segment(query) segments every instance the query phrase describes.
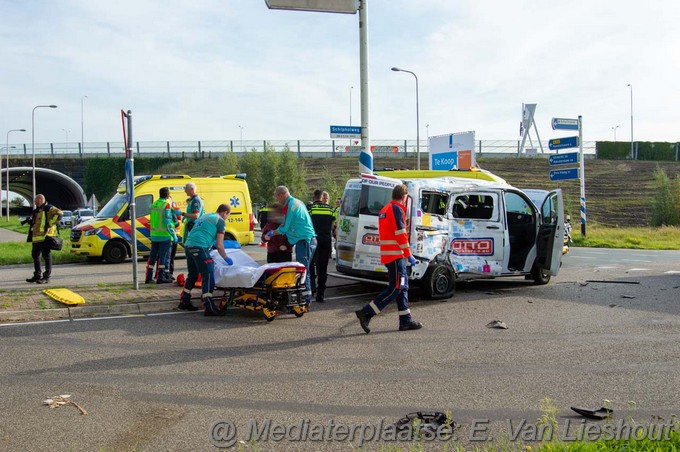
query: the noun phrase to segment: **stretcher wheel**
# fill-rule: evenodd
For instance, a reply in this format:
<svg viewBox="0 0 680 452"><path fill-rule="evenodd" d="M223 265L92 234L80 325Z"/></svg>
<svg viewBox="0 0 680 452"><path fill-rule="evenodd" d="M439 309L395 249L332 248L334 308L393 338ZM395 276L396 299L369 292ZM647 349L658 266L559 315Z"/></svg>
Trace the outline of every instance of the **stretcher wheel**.
<svg viewBox="0 0 680 452"><path fill-rule="evenodd" d="M264 315L266 320L269 322L273 321L276 317L276 311L272 311L266 308L262 308L262 311Z"/></svg>
<svg viewBox="0 0 680 452"><path fill-rule="evenodd" d="M295 317L299 318L303 316L304 314L304 312L300 312L298 313L297 311L293 311L293 312L295 316Z"/></svg>

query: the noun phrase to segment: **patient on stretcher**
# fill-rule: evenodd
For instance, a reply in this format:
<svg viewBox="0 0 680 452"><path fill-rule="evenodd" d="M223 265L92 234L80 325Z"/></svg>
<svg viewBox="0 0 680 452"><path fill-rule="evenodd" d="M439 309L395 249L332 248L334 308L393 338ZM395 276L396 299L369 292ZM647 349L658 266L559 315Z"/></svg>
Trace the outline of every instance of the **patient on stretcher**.
<svg viewBox="0 0 680 452"><path fill-rule="evenodd" d="M229 250L229 256L233 261L233 265L228 265L220 257L216 250L211 251L214 262L214 275L216 288L249 288L254 287L265 273L270 274L277 269L288 268L300 268L304 270L305 266L297 262L293 262L271 263L260 265L247 254L240 249ZM304 274L301 279L304 281Z"/></svg>

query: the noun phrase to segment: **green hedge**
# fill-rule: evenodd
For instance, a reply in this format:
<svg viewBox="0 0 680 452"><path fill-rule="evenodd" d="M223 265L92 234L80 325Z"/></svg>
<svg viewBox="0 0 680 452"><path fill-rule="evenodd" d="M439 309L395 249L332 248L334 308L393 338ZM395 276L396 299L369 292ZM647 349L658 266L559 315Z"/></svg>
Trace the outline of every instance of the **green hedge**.
<svg viewBox="0 0 680 452"><path fill-rule="evenodd" d="M84 191L89 194L94 193L99 200L103 204L109 200L115 192L118 185L125 177L125 158L120 157L116 158L88 158L86 163ZM135 175L152 174L163 165L169 163L182 160L180 159L164 157L150 158L144 158L136 157L134 161L135 169L134 167Z"/></svg>
<svg viewBox="0 0 680 452"><path fill-rule="evenodd" d="M637 153L637 160L646 161L672 161L676 160L676 143L662 142L635 142L635 146ZM623 160L630 159L631 150L630 147L630 142L611 142L607 141L603 142L597 141L596 146L597 158L607 160Z"/></svg>

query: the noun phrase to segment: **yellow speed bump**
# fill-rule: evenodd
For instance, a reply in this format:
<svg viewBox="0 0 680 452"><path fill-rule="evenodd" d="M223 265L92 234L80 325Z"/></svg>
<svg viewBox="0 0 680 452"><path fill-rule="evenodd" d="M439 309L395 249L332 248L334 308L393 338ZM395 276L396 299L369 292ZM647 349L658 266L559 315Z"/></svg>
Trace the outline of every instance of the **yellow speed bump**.
<svg viewBox="0 0 680 452"><path fill-rule="evenodd" d="M47 289L43 290L43 294L44 293L53 299L67 305L75 305L84 304L85 302L84 298L80 295L68 289L62 288L57 288L55 289Z"/></svg>

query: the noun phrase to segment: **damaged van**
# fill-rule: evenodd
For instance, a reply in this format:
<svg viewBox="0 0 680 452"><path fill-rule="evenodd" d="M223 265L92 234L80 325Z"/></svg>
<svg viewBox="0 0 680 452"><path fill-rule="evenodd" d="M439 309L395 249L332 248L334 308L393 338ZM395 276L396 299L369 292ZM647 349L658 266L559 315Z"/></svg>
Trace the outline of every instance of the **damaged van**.
<svg viewBox="0 0 680 452"><path fill-rule="evenodd" d="M557 275L561 264L564 229L564 210L561 190L532 194L536 201L521 190L511 186L502 179L486 172L487 177L412 177L399 173L399 178L370 174L346 182L338 219L338 234L336 244L336 268L340 274L360 279L387 280L386 266L381 265L378 228L378 212L390 201L393 187L404 182L409 191L406 208L406 224L411 249L417 263L408 270L410 280L421 284L430 298L447 298L453 295L456 281L511 276L524 276L538 284L547 284L552 276Z"/></svg>

